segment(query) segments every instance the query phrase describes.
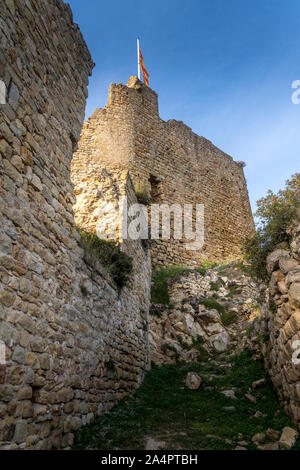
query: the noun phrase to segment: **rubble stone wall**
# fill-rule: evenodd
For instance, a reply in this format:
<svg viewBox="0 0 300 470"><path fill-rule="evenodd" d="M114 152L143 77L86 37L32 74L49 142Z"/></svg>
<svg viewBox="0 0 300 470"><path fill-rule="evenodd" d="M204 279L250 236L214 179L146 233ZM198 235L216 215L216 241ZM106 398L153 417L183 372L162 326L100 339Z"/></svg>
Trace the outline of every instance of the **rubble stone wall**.
<svg viewBox="0 0 300 470"><path fill-rule="evenodd" d="M137 188L145 188L152 202L174 204L204 204L205 242L201 252L186 249L186 239L157 240L152 242L151 247L152 262L154 266L160 265L183 264L191 266L198 265L201 259L222 260L238 258L244 238L253 232L254 227L242 163L236 162L206 139L197 135L187 126L181 122L171 120L166 122L160 119L158 111L158 98L155 92L141 83L136 77L131 77L127 85L111 84L109 91L108 103L104 109L98 109L84 124L77 154L79 159L88 155L90 159L102 161L104 166L112 172L117 172L122 168L129 170L134 184Z"/></svg>
<svg viewBox="0 0 300 470"><path fill-rule="evenodd" d="M94 65L77 25L73 23L70 7L59 0L1 0L0 17L0 79L5 82L7 104L0 105L0 317L0 449L36 449L69 448L73 441L74 431L100 414L138 386L149 363L148 330L148 315L151 269L149 255L138 242L122 246L127 253L134 256L134 274L129 285L120 291L97 261L87 263L74 222L73 207L75 200L70 174L72 156L79 138L84 117L88 80ZM135 196L130 181L125 180L122 189L132 200Z"/></svg>
<svg viewBox="0 0 300 470"><path fill-rule="evenodd" d="M259 333L264 335L263 350L266 367L285 407L285 411L291 416L294 422L300 429L300 225L300 221L290 230L291 238L290 246L277 249L268 257L267 264L268 271L271 277L269 292L272 309L264 307L261 321L257 328Z"/></svg>

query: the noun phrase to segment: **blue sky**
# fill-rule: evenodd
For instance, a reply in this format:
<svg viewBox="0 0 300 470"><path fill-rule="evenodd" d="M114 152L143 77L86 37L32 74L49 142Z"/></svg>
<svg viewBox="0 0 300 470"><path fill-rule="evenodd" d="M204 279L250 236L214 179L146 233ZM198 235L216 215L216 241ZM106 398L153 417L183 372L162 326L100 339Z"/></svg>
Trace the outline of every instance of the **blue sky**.
<svg viewBox="0 0 300 470"><path fill-rule="evenodd" d="M137 74L136 57L136 37L140 36L142 50L146 66L150 74L150 85L159 95L160 117L165 120L172 119L182 120L198 134L206 137L236 160L244 160L247 164L245 171L252 206L255 210L255 201L266 194L267 189L279 190L293 173L299 172L300 126L300 106L292 103L292 82L300 79L300 0L116 0L112 1L86 0L69 0L76 21L79 25L96 64L90 83L86 114L87 118L97 107L103 107L107 101L108 86L111 82L126 83L129 77Z"/></svg>

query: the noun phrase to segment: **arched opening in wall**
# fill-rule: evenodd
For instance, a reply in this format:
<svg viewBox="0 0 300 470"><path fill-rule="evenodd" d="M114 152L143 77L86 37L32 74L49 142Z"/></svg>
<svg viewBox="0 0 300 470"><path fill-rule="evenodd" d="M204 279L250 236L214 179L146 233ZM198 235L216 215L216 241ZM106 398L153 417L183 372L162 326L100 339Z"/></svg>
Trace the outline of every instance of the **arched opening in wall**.
<svg viewBox="0 0 300 470"><path fill-rule="evenodd" d="M150 175L149 181L150 185L150 193L151 201L154 203L158 203L162 201L163 197L163 188L162 183L158 178L153 175Z"/></svg>

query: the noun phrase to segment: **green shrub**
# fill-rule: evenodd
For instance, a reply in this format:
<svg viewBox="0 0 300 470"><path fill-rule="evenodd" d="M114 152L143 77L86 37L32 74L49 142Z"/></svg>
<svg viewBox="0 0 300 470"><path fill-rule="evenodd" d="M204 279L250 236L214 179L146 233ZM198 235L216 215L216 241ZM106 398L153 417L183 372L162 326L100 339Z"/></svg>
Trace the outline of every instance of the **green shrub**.
<svg viewBox="0 0 300 470"><path fill-rule="evenodd" d="M204 348L204 344L205 342L203 338L199 335L198 334L197 339L194 338L193 337L191 347L190 345L189 349L196 349L199 353L197 360L200 361L206 360L209 354L208 351Z"/></svg>
<svg viewBox="0 0 300 470"><path fill-rule="evenodd" d="M221 318L222 322L225 327L230 325L236 322L237 318L237 316L236 312L230 311L226 312L226 311L221 314Z"/></svg>
<svg viewBox="0 0 300 470"><path fill-rule="evenodd" d="M192 347L189 344L184 341L180 335L176 335L176 338L179 343L184 350L188 350Z"/></svg>
<svg viewBox="0 0 300 470"><path fill-rule="evenodd" d="M218 291L220 287L220 283L218 282L212 282L210 285L210 290L212 291L216 291L216 292Z"/></svg>
<svg viewBox="0 0 300 470"><path fill-rule="evenodd" d="M145 185L140 184L136 184L134 187L136 196L139 203L147 206L150 205L150 198L147 190Z"/></svg>
<svg viewBox="0 0 300 470"><path fill-rule="evenodd" d="M95 232L89 232L78 228L81 238L81 242L82 246L85 250L87 257L98 260L107 270L119 288L122 288L128 282L130 274L133 272L132 258L125 253L121 251L120 246L115 241L100 239Z"/></svg>
<svg viewBox="0 0 300 470"><path fill-rule="evenodd" d="M230 298L236 295L241 294L242 290L239 288L232 288L228 294L225 296L228 298Z"/></svg>
<svg viewBox="0 0 300 470"><path fill-rule="evenodd" d="M216 268L218 265L218 263L207 260L203 260L201 263L201 264L200 268L204 268L206 271L209 270Z"/></svg>
<svg viewBox="0 0 300 470"><path fill-rule="evenodd" d="M271 312L275 315L277 314L278 308L274 300L272 299L270 299L269 302L269 308Z"/></svg>
<svg viewBox="0 0 300 470"><path fill-rule="evenodd" d="M155 316L159 318L163 317L162 316L162 313L160 309L155 305L151 305L149 311L150 315Z"/></svg>
<svg viewBox="0 0 300 470"><path fill-rule="evenodd" d="M287 181L285 189L279 191L276 195L272 191L268 191L267 196L256 203L258 208L255 215L259 220L257 226L256 235L246 241L244 249L244 256L249 265L249 271L255 278L267 279L266 262L266 258L275 248L280 242L289 242L290 238L286 231L292 222L296 215L296 211L300 204L300 173L296 173L291 179Z"/></svg>
<svg viewBox="0 0 300 470"><path fill-rule="evenodd" d="M151 302L158 304L169 305L170 300L168 292L167 280L189 270L189 268L182 266L171 266L167 268L154 271L152 279L151 298Z"/></svg>
<svg viewBox="0 0 300 470"><path fill-rule="evenodd" d="M253 334L256 327L256 325L260 325L260 320L259 318L255 318L250 324L247 329L246 332L246 336L249 338L251 338L252 334Z"/></svg>
<svg viewBox="0 0 300 470"><path fill-rule="evenodd" d="M245 264L245 260L237 260L235 263L235 267L244 273L244 274L249 275L249 266Z"/></svg>
<svg viewBox="0 0 300 470"><path fill-rule="evenodd" d="M198 267L194 270L203 276L206 274L206 269L203 267Z"/></svg>
<svg viewBox="0 0 300 470"><path fill-rule="evenodd" d="M166 354L168 350L174 353L175 357L175 361L178 362L179 360L179 354L176 348L173 346L167 343L163 343L161 346L161 350Z"/></svg>
<svg viewBox="0 0 300 470"><path fill-rule="evenodd" d="M196 268L192 268L185 266L176 265L154 271L152 279L151 300L152 303L157 303L165 305L169 305L169 299L167 283L167 279L174 277L185 272L191 271L200 273L201 275L205 275L208 269L213 269L217 264L207 261L203 261L201 265ZM188 299L184 299L186 303Z"/></svg>
<svg viewBox="0 0 300 470"><path fill-rule="evenodd" d="M199 301L199 302L210 310L213 309L217 310L220 314L225 313L225 307L223 306L213 298L201 298Z"/></svg>

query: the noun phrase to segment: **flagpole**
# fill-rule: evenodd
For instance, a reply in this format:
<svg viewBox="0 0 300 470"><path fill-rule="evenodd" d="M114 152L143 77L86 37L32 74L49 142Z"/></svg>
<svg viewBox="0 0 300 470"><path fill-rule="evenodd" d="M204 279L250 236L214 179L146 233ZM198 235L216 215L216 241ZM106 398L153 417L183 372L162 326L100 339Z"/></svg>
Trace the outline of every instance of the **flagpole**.
<svg viewBox="0 0 300 470"><path fill-rule="evenodd" d="M138 75L139 81L141 77L140 68L140 45L139 38L137 38L137 47L138 63Z"/></svg>

